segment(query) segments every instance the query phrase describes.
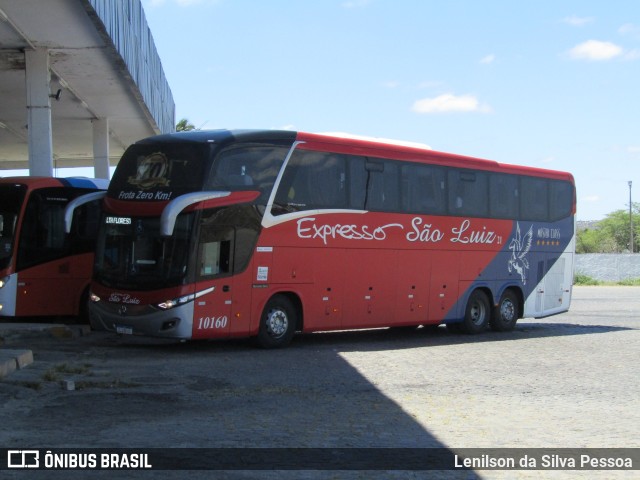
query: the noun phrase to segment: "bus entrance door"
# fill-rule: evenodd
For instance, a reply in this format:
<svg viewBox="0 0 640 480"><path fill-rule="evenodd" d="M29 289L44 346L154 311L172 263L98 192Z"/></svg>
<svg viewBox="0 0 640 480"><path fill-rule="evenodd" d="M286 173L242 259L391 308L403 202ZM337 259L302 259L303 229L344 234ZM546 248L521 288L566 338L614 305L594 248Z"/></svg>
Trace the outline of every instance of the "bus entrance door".
<svg viewBox="0 0 640 480"><path fill-rule="evenodd" d="M231 316L232 302L232 288L231 281L233 277L228 278L217 281L212 285L200 291L206 292L210 289L214 289L200 297L195 299L194 312L194 320L192 336L194 339L201 338L223 338L229 336L229 328Z"/></svg>
<svg viewBox="0 0 640 480"><path fill-rule="evenodd" d="M223 338L229 336L229 330L232 311L233 279L233 263L235 231L233 227L203 224L198 249L198 268L197 273L199 281L196 290L200 294L195 300L194 310L193 338Z"/></svg>

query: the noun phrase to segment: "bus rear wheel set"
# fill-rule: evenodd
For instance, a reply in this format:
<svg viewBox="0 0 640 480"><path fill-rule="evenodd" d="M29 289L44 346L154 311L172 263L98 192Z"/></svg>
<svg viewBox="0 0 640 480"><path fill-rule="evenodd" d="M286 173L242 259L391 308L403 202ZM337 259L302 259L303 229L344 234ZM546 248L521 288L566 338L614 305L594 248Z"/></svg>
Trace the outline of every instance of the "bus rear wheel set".
<svg viewBox="0 0 640 480"><path fill-rule="evenodd" d="M490 301L486 293L481 290L475 290L470 296L466 307L463 322L447 324L447 328L451 331L458 333L477 334L489 328L494 331L504 332L513 330L519 317L520 305L519 298L513 290L506 290L502 295L497 305L492 309Z"/></svg>
<svg viewBox="0 0 640 480"><path fill-rule="evenodd" d="M497 305L493 309L486 293L481 290L475 290L468 299L463 322L447 324L447 328L451 331L472 334L480 333L490 327L494 331L513 331L519 317L520 305L519 298L513 290L506 290L502 295ZM298 323L298 311L292 302L286 295L277 294L268 301L261 316L259 331L256 339L259 346L265 348L281 348L287 346L291 341L295 333Z"/></svg>

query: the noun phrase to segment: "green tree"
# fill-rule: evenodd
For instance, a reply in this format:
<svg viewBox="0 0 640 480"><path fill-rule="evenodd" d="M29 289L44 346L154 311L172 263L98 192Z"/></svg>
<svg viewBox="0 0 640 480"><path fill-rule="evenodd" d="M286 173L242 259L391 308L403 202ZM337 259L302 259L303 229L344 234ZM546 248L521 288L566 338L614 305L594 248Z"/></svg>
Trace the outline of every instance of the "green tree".
<svg viewBox="0 0 640 480"><path fill-rule="evenodd" d="M604 238L612 239L616 247L616 250L620 252L629 249L629 236L630 232L629 227L629 214L623 210L617 210L607 215L606 218L599 223L600 230Z"/></svg>
<svg viewBox="0 0 640 480"><path fill-rule="evenodd" d="M601 235L598 229L586 229L578 232L576 239L576 253L601 253L600 244L601 246Z"/></svg>
<svg viewBox="0 0 640 480"><path fill-rule="evenodd" d="M187 120L189 119L183 118L176 125L176 130L177 132L194 130L196 127Z"/></svg>
<svg viewBox="0 0 640 480"><path fill-rule="evenodd" d="M586 229L577 233L576 248L576 253L617 253L631 250L630 245L630 231L629 210L618 210L609 214L602 220L597 225L596 229ZM633 202L632 211L632 216L634 235L634 242L633 251L638 252L640 243L640 204Z"/></svg>

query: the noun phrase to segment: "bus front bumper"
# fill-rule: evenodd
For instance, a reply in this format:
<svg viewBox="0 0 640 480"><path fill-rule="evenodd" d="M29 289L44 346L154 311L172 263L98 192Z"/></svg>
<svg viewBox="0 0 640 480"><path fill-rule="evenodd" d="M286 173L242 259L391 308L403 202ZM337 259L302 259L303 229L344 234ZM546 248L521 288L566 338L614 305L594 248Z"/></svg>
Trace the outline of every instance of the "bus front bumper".
<svg viewBox="0 0 640 480"><path fill-rule="evenodd" d="M89 302L89 316L92 329L100 331L107 331L127 335L138 335L156 337L183 339L191 339L192 333L194 303L190 302L167 310L155 310L150 313L138 314L129 314L126 307L120 309L114 313L113 308L105 307L102 302Z"/></svg>

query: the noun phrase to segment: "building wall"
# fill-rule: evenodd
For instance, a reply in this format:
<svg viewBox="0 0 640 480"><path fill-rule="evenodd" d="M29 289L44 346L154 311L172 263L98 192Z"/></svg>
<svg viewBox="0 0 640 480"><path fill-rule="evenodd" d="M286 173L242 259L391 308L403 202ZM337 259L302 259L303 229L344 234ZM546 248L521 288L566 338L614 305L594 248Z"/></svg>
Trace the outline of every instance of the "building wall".
<svg viewBox="0 0 640 480"><path fill-rule="evenodd" d="M576 254L575 259L575 273L583 274L600 281L610 281L614 282L627 279L636 279L640 278L640 254Z"/></svg>

